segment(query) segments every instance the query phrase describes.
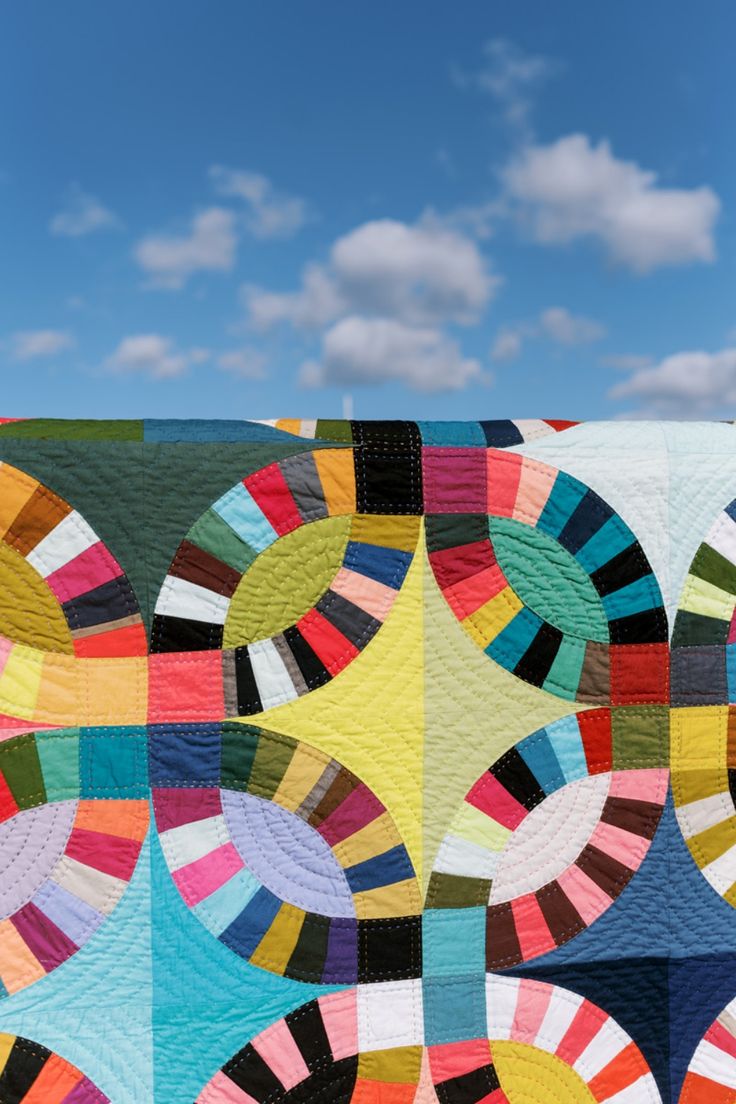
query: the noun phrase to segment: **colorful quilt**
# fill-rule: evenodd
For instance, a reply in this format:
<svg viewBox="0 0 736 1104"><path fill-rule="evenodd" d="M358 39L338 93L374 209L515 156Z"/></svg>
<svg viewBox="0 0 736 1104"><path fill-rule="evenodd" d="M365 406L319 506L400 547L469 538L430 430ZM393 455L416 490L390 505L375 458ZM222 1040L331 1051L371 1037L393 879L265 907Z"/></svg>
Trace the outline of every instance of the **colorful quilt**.
<svg viewBox="0 0 736 1104"><path fill-rule="evenodd" d="M732 1104L736 1099L736 428L730 423L209 421L19 421L0 424L0 1104L669 1104Z"/></svg>

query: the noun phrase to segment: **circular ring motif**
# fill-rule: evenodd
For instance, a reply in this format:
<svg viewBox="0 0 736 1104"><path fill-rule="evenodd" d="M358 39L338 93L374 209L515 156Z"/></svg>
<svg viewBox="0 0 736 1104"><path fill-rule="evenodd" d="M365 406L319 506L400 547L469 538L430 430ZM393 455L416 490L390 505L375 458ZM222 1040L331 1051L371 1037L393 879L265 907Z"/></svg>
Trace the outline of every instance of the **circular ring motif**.
<svg viewBox="0 0 736 1104"><path fill-rule="evenodd" d="M82 1072L67 1061L45 1047L26 1038L0 1033L0 1100L21 1104L104 1104L110 1104L109 1100Z"/></svg>

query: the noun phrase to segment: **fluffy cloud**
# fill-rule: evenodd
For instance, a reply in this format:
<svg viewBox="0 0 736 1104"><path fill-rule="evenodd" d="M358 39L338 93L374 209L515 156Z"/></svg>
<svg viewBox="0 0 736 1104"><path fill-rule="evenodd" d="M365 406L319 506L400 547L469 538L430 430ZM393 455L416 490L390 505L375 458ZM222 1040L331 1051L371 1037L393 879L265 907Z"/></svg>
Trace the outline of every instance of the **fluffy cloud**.
<svg viewBox="0 0 736 1104"><path fill-rule="evenodd" d="M732 347L712 353L700 350L685 351L668 356L650 367L642 368L611 389L609 396L615 399L632 399L641 404L645 412L655 416L705 417L720 410L732 410L736 402L736 348Z"/></svg>
<svg viewBox="0 0 736 1104"><path fill-rule="evenodd" d="M265 355L258 349L251 347L244 347L227 351L218 356L217 365L221 370L230 374L241 380L258 381L266 379L266 367L267 361Z"/></svg>
<svg viewBox="0 0 736 1104"><path fill-rule="evenodd" d="M483 46L484 63L478 70L471 72L455 68L453 74L456 84L464 88L475 88L492 96L499 104L507 121L513 125L525 125L532 106L533 94L559 67L554 61L542 56L529 54L515 44L504 38L495 38L485 42Z"/></svg>
<svg viewBox="0 0 736 1104"><path fill-rule="evenodd" d="M218 207L212 207L197 214L192 220L189 232L183 235L150 235L139 242L134 251L135 259L149 277L151 286L169 289L179 289L194 274L201 271L230 271L234 265L237 245L236 217L232 211Z"/></svg>
<svg viewBox="0 0 736 1104"><path fill-rule="evenodd" d="M491 348L491 359L497 362L507 362L515 359L521 354L525 341L532 339L545 339L561 345L570 347L594 342L605 336L606 330L600 323L585 316L574 314L564 307L551 307L542 311L536 319L517 323L516 325L503 327L498 333Z"/></svg>
<svg viewBox="0 0 736 1104"><path fill-rule="evenodd" d="M410 326L393 319L350 316L341 320L323 335L321 361L308 361L302 366L300 380L304 386L313 387L332 385L377 384L392 381L400 381L417 391L430 392L459 390L482 377L481 366L477 360L463 357L457 343L435 328Z"/></svg>
<svg viewBox="0 0 736 1104"><path fill-rule="evenodd" d="M103 205L99 199L83 191L76 185L69 189L66 203L63 209L52 218L49 224L49 229L52 234L58 236L77 237L84 236L99 230L116 228L120 227L120 221L114 213Z"/></svg>
<svg viewBox="0 0 736 1104"><path fill-rule="evenodd" d="M263 329L284 321L302 328L319 328L346 314L376 315L423 327L449 321L467 324L476 319L493 294L500 280L492 275L473 240L431 218L412 225L391 219L380 219L363 224L334 242L327 266L312 264L305 269L300 290L292 293L273 293L248 285L243 291L251 325Z"/></svg>
<svg viewBox="0 0 736 1104"><path fill-rule="evenodd" d="M247 205L246 228L257 238L287 238L297 232L307 220L308 214L304 199L280 194L265 176L248 170L236 170L220 166L212 166L208 172L217 193L223 196L238 198Z"/></svg>
<svg viewBox="0 0 736 1104"><path fill-rule="evenodd" d="M502 175L505 189L536 240L545 244L564 244L585 236L599 240L613 260L643 274L661 266L713 261L715 254L713 230L721 205L715 193L706 186L690 189L666 188L658 185L656 173L642 169L638 164L616 158L606 140L594 146L585 134L572 134L547 145L528 145L507 165Z"/></svg>
<svg viewBox="0 0 736 1104"><path fill-rule="evenodd" d="M177 350L172 339L158 334L139 334L125 337L104 363L104 368L112 374L125 375L141 374L156 379L172 379L184 375L191 365L203 362L209 358L208 350L196 348L183 351Z"/></svg>
<svg viewBox="0 0 736 1104"><path fill-rule="evenodd" d="M605 334L605 328L599 323L587 317L573 314L565 308L559 307L551 307L541 313L539 320L539 326L542 333L557 343L570 346L585 344L601 339Z"/></svg>
<svg viewBox="0 0 736 1104"><path fill-rule="evenodd" d="M50 357L74 347L75 339L69 332L50 329L31 331L20 331L13 334L10 340L12 357L18 361L27 361L38 358Z"/></svg>

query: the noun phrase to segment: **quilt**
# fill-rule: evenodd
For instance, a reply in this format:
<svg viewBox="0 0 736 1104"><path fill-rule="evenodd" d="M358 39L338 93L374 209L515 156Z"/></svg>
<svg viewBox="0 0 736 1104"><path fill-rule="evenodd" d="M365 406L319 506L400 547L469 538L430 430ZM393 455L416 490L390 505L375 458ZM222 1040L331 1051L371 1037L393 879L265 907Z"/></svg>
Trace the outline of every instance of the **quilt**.
<svg viewBox="0 0 736 1104"><path fill-rule="evenodd" d="M736 1098L736 431L732 423L513 421L63 421L32 419L0 423L0 1104L733 1104Z"/></svg>

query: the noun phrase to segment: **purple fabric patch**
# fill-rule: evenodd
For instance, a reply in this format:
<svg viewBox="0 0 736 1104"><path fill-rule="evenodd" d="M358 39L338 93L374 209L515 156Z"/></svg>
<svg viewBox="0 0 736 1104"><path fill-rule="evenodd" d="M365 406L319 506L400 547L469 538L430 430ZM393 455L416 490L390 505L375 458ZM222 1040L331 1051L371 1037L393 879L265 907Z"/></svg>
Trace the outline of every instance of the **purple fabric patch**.
<svg viewBox="0 0 736 1104"><path fill-rule="evenodd" d="M12 917L11 921L47 973L55 969L75 952L79 948L34 905L29 903Z"/></svg>
<svg viewBox="0 0 736 1104"><path fill-rule="evenodd" d="M328 950L322 978L322 983L353 983L357 981L358 951L357 947L358 941L357 921L350 922L341 919L331 921L328 938Z"/></svg>
<svg viewBox="0 0 736 1104"><path fill-rule="evenodd" d="M28 902L48 878L62 854L72 828L77 806L75 799L41 806L22 811L0 825L0 919L6 919Z"/></svg>
<svg viewBox="0 0 736 1104"><path fill-rule="evenodd" d="M332 917L353 917L355 913L352 895L344 873L328 845L316 830L295 815L270 802L248 793L222 790L222 808L232 840L247 867L264 886L281 899L305 910Z"/></svg>
<svg viewBox="0 0 736 1104"><path fill-rule="evenodd" d="M54 882L49 880L33 897L32 902L62 931L80 947L105 919L104 915Z"/></svg>

